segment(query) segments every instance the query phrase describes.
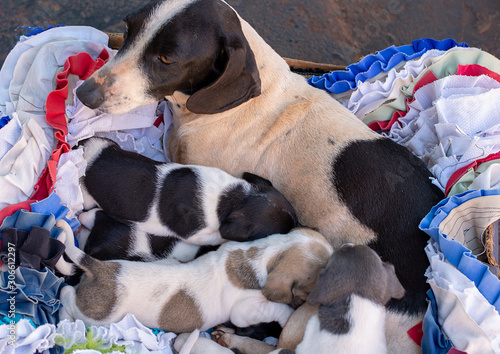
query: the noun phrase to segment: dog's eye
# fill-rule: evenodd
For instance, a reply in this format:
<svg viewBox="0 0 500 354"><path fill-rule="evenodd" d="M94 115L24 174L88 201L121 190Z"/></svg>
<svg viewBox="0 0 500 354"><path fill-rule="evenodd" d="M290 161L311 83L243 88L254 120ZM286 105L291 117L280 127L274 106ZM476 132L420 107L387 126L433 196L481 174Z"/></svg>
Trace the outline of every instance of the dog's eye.
<svg viewBox="0 0 500 354"><path fill-rule="evenodd" d="M168 60L166 56L162 55L158 56L158 59L164 64L169 65L173 63L173 61Z"/></svg>

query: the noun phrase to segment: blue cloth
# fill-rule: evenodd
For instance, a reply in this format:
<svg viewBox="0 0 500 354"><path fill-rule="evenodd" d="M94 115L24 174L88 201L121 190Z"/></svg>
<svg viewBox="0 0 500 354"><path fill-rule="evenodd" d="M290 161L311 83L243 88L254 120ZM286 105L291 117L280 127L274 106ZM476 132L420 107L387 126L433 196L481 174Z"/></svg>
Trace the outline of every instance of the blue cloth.
<svg viewBox="0 0 500 354"><path fill-rule="evenodd" d="M15 313L31 320L37 326L48 323L57 324L58 320L57 312L61 306L59 298L60 289L63 283L64 279L56 276L46 268L42 271L38 271L28 268L20 267L15 270L15 285L14 290L11 290L8 277L9 272L2 272L0 278L0 315L8 317L10 304L8 300L11 296L15 296Z"/></svg>
<svg viewBox="0 0 500 354"><path fill-rule="evenodd" d="M313 76L308 79L309 84L313 86L327 91L331 93L339 94L356 88L358 83L374 77L382 72L386 72L394 67L401 62L411 60L421 56L427 51L432 49L445 50L458 46L463 47L469 47L466 43L458 43L452 39L447 39L440 41L428 38L413 40L411 45L406 45L398 47L391 46L375 54L366 56L358 62L347 66L345 71L335 71L319 76Z"/></svg>
<svg viewBox="0 0 500 354"><path fill-rule="evenodd" d="M47 24L46 24L42 27L35 27L23 26L19 26L15 29L17 30L21 29L25 30L25 34L23 35L27 37L36 35L52 28L54 28L54 26ZM56 27L61 27L61 25L57 25Z"/></svg>
<svg viewBox="0 0 500 354"><path fill-rule="evenodd" d="M447 260L452 264L469 279L474 282L476 286L486 299L491 304L500 312L500 280L490 272L488 266L477 260L470 250L454 239L442 233L439 227L440 223L445 219L454 208L472 199L492 195L500 195L500 190L490 189L492 190L475 190L469 191L444 199L434 207L421 222L419 227L436 241Z"/></svg>
<svg viewBox="0 0 500 354"><path fill-rule="evenodd" d="M8 116L4 116L0 118L0 129L4 127L10 120L10 117Z"/></svg>
<svg viewBox="0 0 500 354"><path fill-rule="evenodd" d="M6 217L0 228L0 241L1 239L2 230L10 227L28 232L30 231L32 226L39 226L51 231L51 237L56 238L62 230L56 227L55 226L56 220L65 219L74 231L81 225L76 218L69 220L65 218L66 215L69 209L61 204L61 200L59 196L53 192L46 199L31 204L32 212L22 209L16 211L13 215Z"/></svg>
<svg viewBox="0 0 500 354"><path fill-rule="evenodd" d="M44 214L54 214L56 221L62 219L66 220L71 227L75 231L80 225L79 221L75 218L71 219L67 219L66 216L69 210L67 207L62 205L60 197L53 191L48 197L40 201L31 204L31 208L32 212Z"/></svg>
<svg viewBox="0 0 500 354"><path fill-rule="evenodd" d="M9 228L13 228L27 232L29 232L33 226L38 226L46 229L51 231L51 237L56 238L63 231L55 226L56 220L54 214L47 214L35 213L22 209L20 209L12 215L6 218L0 227L0 241L1 237L2 230Z"/></svg>
<svg viewBox="0 0 500 354"><path fill-rule="evenodd" d="M422 329L424 333L421 344L423 354L446 354L453 346L450 340L446 338L442 331L441 327L438 323L438 310L436 300L432 291L433 290L428 290L427 294L429 303L428 308L423 320Z"/></svg>

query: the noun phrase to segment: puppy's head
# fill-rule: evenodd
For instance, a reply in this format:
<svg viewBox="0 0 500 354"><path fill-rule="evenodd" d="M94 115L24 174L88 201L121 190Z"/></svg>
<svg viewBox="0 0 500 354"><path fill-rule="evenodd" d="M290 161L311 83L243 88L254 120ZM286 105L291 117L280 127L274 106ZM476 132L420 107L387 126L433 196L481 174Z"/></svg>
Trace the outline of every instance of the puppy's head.
<svg viewBox="0 0 500 354"><path fill-rule="evenodd" d="M225 239L239 241L247 241L262 238L274 234L285 234L298 225L298 220L294 208L278 190L273 187L270 181L253 174L245 173L242 178L251 184L249 192L245 193L235 193L232 191L226 196L221 198L219 205L219 214L221 217L221 224L219 229L221 236Z"/></svg>
<svg viewBox="0 0 500 354"><path fill-rule="evenodd" d="M151 2L126 18L127 29L124 42L117 55L96 72L77 89L77 96L88 107L110 113L123 113L142 105L154 102L178 92L189 96L186 105L190 112L208 114L218 113L234 107L260 94L260 80L253 53L242 31L240 21L234 10L222 0L159 0Z"/></svg>
<svg viewBox="0 0 500 354"><path fill-rule="evenodd" d="M267 266L268 272L267 280L262 290L263 295L270 301L290 304L290 306L297 307L304 303L316 282L320 271L327 263L333 251L331 246L322 235L317 232L310 229L300 228L289 233L290 247L285 251L276 255L269 262Z"/></svg>
<svg viewBox="0 0 500 354"><path fill-rule="evenodd" d="M375 251L365 245L345 245L336 251L332 256L326 267L321 273L318 280L310 294L307 300L311 305L328 305L344 299L352 294L354 294L370 300L383 306L392 298L400 299L404 296L405 292L395 273L394 266L388 263L383 262Z"/></svg>

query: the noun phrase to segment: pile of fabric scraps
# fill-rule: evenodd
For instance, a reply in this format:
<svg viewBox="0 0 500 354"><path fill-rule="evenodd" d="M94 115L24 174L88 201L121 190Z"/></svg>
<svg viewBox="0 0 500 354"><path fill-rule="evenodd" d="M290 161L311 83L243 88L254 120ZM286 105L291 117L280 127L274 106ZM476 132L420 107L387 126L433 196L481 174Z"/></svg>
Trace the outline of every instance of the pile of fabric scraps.
<svg viewBox="0 0 500 354"><path fill-rule="evenodd" d="M54 224L63 217L76 230L80 226L76 217L83 208L83 199L78 182L86 167L80 150L71 150L81 140L95 135L110 138L126 150L135 151L158 161L169 161L164 148L171 121L171 113L165 101L145 106L123 115L100 114L82 105L74 93L79 84L117 53L108 47L108 35L91 27L57 27L29 36L23 36L7 57L0 73L0 255L1 267L0 290L0 351L5 353L60 352L85 352L170 353L174 334L146 328L131 315L110 326L85 328L82 322L58 321L58 310L61 306L58 295L65 282L53 272L63 253L63 246L56 238L60 231ZM445 353L454 349L481 353L500 352L500 285L494 265L498 260L498 220L500 216L500 99L500 61L487 53L449 39L442 41L423 39L401 47L390 47L349 66L347 70L310 78L310 84L328 91L373 129L407 147L424 161L434 176L433 182L446 193L446 198L429 213L419 226L430 235L427 251L431 265L426 273L430 284L429 307L422 325L423 334L417 339L425 353ZM490 250L487 264L479 261L486 248ZM483 237L484 230L490 230L488 242Z"/></svg>
<svg viewBox="0 0 500 354"><path fill-rule="evenodd" d="M329 92L372 129L406 147L423 160L434 176L433 183L442 190L447 198L431 210L419 227L431 236L426 250L431 264L426 275L431 288L428 294L429 306L423 325L422 349L424 353L446 353L453 349L473 353L500 353L500 286L498 264L499 247L498 224L500 211L500 60L484 51L450 40L438 41L423 39L406 46L388 48L347 67L347 71L331 73L309 79L310 84Z"/></svg>
<svg viewBox="0 0 500 354"><path fill-rule="evenodd" d="M165 102L161 102L142 107L123 115L100 114L82 105L73 92L88 77L117 52L107 46L109 35L90 27L58 27L43 31L33 36L23 36L9 54L0 72L0 222L0 260L1 264L0 287L0 349L2 353L62 352L72 347L92 351L89 342L99 343L103 348L121 352L157 352L168 353L174 334L161 333L156 335L132 318L126 318L118 324L106 328L85 329L82 322L71 323L59 322L58 314L60 290L66 283L53 272L64 251L64 245L56 239L61 230L54 225L62 217L76 230L80 226L76 217L83 209L83 198L78 182L87 167L80 150L71 150L79 141L92 136L102 136L114 140L124 149L137 152L161 162L168 161L163 149L165 130L170 126L171 114ZM13 342L12 333L17 337Z"/></svg>

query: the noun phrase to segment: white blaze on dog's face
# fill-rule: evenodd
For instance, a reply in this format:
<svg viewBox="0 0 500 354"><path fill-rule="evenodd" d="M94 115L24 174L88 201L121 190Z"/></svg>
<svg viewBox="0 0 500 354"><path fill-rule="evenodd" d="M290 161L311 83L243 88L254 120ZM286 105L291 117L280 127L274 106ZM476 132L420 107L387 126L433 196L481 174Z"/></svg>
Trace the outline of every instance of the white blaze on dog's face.
<svg viewBox="0 0 500 354"><path fill-rule="evenodd" d="M253 54L242 32L239 18L232 8L221 0L163 0L151 2L126 18L127 30L124 43L117 55L96 72L77 89L77 96L88 107L110 113L123 113L142 105L154 102L178 92L188 95L187 108L195 113L217 113L236 106L260 93L260 81Z"/></svg>

